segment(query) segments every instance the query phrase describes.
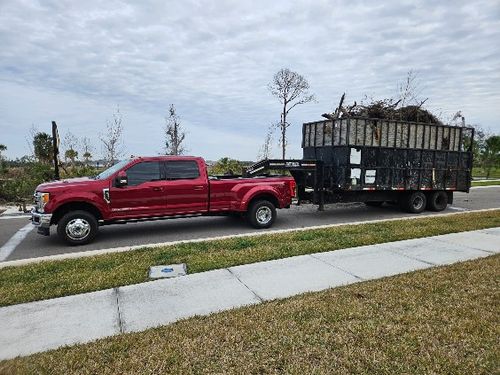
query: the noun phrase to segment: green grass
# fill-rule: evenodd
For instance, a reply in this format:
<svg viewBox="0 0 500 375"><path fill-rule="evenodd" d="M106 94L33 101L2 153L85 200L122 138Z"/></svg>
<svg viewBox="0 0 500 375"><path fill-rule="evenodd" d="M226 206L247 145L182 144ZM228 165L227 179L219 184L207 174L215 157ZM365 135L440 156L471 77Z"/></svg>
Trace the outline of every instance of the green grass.
<svg viewBox="0 0 500 375"><path fill-rule="evenodd" d="M473 167L472 172L472 176L475 178L485 178L487 174L486 170L480 167ZM490 178L500 178L500 167L493 167L490 171Z"/></svg>
<svg viewBox="0 0 500 375"><path fill-rule="evenodd" d="M500 356L498 341L500 335L500 287L499 282L500 256L492 256L484 259L397 276L299 296L203 317L197 317L139 333L119 335L88 344L74 346L7 361L0 362L0 373L11 374L162 374L168 373L217 374L331 374L497 374Z"/></svg>
<svg viewBox="0 0 500 375"><path fill-rule="evenodd" d="M19 267L7 267L0 270L0 306L9 305L99 290L148 281L148 268L153 265L179 263L187 263L188 273L193 273L255 262L371 244L500 226L500 210L479 213L466 213L435 218L427 217L417 219L350 225L321 229L192 243L188 243L157 248L147 248L126 252L74 259L41 262Z"/></svg>
<svg viewBox="0 0 500 375"><path fill-rule="evenodd" d="M472 186L495 186L500 185L500 180L493 180L489 181L472 181Z"/></svg>

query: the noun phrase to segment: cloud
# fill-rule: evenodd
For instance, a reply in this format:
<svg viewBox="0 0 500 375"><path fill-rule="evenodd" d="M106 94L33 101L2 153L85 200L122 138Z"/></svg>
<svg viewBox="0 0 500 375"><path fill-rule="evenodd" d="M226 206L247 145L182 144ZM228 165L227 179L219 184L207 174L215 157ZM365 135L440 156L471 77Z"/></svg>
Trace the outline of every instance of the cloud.
<svg viewBox="0 0 500 375"><path fill-rule="evenodd" d="M23 137L32 123L48 128L50 119L55 119L76 134L98 134L118 102L125 116L126 146L135 154L150 154L161 150L161 129L168 104L174 103L189 132L188 139L191 152L214 159L227 155L243 159L254 159L268 126L279 118L279 103L268 93L266 85L280 67L290 67L308 78L319 102L298 107L292 113L290 156L300 157L300 123L315 119L335 106L342 92L347 91L349 100L360 100L364 94L380 97L395 96L397 84L411 68L417 71L429 108L449 114L462 109L469 121L500 131L500 47L500 5L495 1L461 1L441 3L426 1L363 2L359 1L238 2L234 1L201 2L195 1L143 2L101 1L67 2L4 1L0 6L0 127L10 156L20 156L27 152Z"/></svg>

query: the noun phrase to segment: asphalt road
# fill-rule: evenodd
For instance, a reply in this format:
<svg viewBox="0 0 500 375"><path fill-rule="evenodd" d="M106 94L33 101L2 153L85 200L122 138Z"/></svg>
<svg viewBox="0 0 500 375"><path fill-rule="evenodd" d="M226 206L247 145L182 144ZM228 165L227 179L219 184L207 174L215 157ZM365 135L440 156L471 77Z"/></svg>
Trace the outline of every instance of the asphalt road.
<svg viewBox="0 0 500 375"><path fill-rule="evenodd" d="M32 229L5 260L21 259L66 253L165 242L255 232L244 220L230 217L199 217L193 218L113 225L100 227L100 231L93 243L84 246L70 247L64 244L56 235L55 228L51 228L51 237L40 236ZM279 210L277 220L271 230L293 228L301 228L320 225L402 217L409 215L400 211L397 206L385 205L379 208L367 207L363 204L340 204L327 206L326 210L322 212L317 212L317 206L308 205L294 206L287 210ZM445 212L467 211L488 208L500 208L500 187L474 188L470 194L456 193L453 206L449 206ZM0 248L6 244L16 233L29 222L27 217L12 219L0 219ZM423 212L422 216L435 214L430 212Z"/></svg>

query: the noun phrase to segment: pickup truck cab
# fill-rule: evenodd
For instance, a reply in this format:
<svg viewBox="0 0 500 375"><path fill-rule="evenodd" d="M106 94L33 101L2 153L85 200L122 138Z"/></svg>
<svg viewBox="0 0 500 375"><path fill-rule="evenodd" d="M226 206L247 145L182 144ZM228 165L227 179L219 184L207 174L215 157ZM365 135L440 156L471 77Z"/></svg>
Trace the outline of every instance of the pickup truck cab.
<svg viewBox="0 0 500 375"><path fill-rule="evenodd" d="M35 191L35 206L32 211L32 223L38 227L38 233L50 236L50 226L57 225L57 234L70 245L80 245L88 243L94 239L100 225L135 221L206 215L227 215L234 214L245 215L250 224L256 228L268 228L276 220L276 208L288 208L295 193L296 186L293 178L284 176L245 178L238 176L208 176L205 161L199 157L175 156L159 156L155 157L139 157L121 161L94 177L77 178L40 184Z"/></svg>

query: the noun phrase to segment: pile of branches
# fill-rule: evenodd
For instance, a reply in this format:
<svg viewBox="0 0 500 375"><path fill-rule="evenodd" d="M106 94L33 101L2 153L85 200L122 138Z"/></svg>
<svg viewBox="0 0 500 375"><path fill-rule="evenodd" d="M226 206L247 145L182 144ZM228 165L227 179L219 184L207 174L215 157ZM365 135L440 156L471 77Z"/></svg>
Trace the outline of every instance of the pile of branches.
<svg viewBox="0 0 500 375"><path fill-rule="evenodd" d="M342 96L338 106L333 113L326 113L321 116L332 120L347 117L356 117L371 118L417 122L424 122L439 125L444 125L436 116L422 107L427 100L426 99L414 105L402 105L402 100L395 101L392 99L372 100L368 103L357 104L356 101L351 105L344 105L345 93Z"/></svg>

